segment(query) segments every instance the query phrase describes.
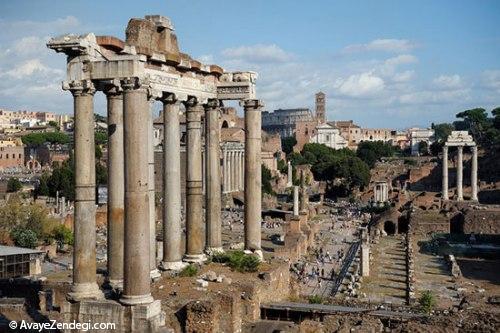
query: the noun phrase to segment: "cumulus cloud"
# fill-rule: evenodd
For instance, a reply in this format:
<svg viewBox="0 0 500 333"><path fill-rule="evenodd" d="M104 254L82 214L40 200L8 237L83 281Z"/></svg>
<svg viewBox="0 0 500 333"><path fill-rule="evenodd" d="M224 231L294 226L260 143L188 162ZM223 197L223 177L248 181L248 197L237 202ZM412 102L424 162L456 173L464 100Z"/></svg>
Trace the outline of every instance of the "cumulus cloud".
<svg viewBox="0 0 500 333"><path fill-rule="evenodd" d="M413 92L405 94L402 94L399 98L400 103L405 104L421 105L424 104L436 104L453 103L458 100L462 101L470 99L469 89L459 89L457 90L433 91L428 90Z"/></svg>
<svg viewBox="0 0 500 333"><path fill-rule="evenodd" d="M407 70L402 72L396 73L393 75L392 80L393 81L398 83L407 82L413 79L415 75L415 71L413 70Z"/></svg>
<svg viewBox="0 0 500 333"><path fill-rule="evenodd" d="M0 77L7 76L18 80L25 79L29 79L32 75L36 73L41 74L56 75L60 75L65 74L63 70L51 68L43 64L40 59L31 59L29 60L17 65L11 69L4 72L0 72Z"/></svg>
<svg viewBox="0 0 500 333"><path fill-rule="evenodd" d="M384 89L385 84L383 79L372 74L373 73L367 73L355 74L350 76L345 79L339 78L335 83L335 88L339 94L351 97L369 97L374 95L380 92Z"/></svg>
<svg viewBox="0 0 500 333"><path fill-rule="evenodd" d="M488 71L484 71L481 75L481 81L483 87L494 90L497 92L500 92L500 70L486 70Z"/></svg>
<svg viewBox="0 0 500 333"><path fill-rule="evenodd" d="M406 39L377 39L368 43L362 44L354 44L346 46L342 51L342 53L353 53L371 51L379 51L396 53L400 53L407 52L418 46L414 43Z"/></svg>
<svg viewBox="0 0 500 333"><path fill-rule="evenodd" d="M267 62L276 63L285 62L292 59L292 55L274 44L267 45L265 44L258 44L250 46L243 46L231 48L226 49L221 52L222 56L230 60L240 60L259 63L269 63Z"/></svg>
<svg viewBox="0 0 500 333"><path fill-rule="evenodd" d="M462 87L463 83L461 77L457 74L453 74L455 75L442 75L435 78L432 80L434 86L439 89L454 89Z"/></svg>

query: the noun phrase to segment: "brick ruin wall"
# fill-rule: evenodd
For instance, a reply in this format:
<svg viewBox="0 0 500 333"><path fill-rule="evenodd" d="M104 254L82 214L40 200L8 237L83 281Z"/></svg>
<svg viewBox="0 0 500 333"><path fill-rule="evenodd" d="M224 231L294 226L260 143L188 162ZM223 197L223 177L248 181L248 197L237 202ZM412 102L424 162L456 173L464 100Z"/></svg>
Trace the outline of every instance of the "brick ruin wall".
<svg viewBox="0 0 500 333"><path fill-rule="evenodd" d="M494 210L478 210L470 209L465 211L463 218L463 232L466 234L474 233L477 234L500 234L500 209Z"/></svg>

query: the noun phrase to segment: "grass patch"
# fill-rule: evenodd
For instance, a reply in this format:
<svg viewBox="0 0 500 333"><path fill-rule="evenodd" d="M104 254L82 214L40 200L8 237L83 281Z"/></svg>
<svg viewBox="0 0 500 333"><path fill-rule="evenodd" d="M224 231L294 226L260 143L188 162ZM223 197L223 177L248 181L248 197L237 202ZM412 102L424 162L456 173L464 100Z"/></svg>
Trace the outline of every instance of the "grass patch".
<svg viewBox="0 0 500 333"><path fill-rule="evenodd" d="M231 252L214 254L212 257L212 262L221 263L225 263L232 269L243 273L250 272L254 272L258 271L260 264L260 259L253 255L248 255L241 251L233 251Z"/></svg>
<svg viewBox="0 0 500 333"><path fill-rule="evenodd" d="M198 272L198 268L194 265L190 264L183 269L182 270L179 274L179 276L184 277L191 277L196 276Z"/></svg>
<svg viewBox="0 0 500 333"><path fill-rule="evenodd" d="M310 296L309 296L308 300L310 304L322 304L324 303L324 299L321 296L317 295L312 295Z"/></svg>

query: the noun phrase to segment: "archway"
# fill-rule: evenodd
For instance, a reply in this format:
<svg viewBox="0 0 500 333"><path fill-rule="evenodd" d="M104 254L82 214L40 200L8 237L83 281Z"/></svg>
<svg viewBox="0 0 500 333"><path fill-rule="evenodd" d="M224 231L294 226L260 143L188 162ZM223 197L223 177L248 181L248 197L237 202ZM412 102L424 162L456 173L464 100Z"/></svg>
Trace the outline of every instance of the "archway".
<svg viewBox="0 0 500 333"><path fill-rule="evenodd" d="M400 216L398 220L398 233L406 233L408 230L408 220L406 216Z"/></svg>
<svg viewBox="0 0 500 333"><path fill-rule="evenodd" d="M222 122L222 128L228 128L229 126L228 122L225 120Z"/></svg>
<svg viewBox="0 0 500 333"><path fill-rule="evenodd" d="M394 235L396 232L396 225L393 221L387 220L384 224L384 230L387 234L388 235Z"/></svg>

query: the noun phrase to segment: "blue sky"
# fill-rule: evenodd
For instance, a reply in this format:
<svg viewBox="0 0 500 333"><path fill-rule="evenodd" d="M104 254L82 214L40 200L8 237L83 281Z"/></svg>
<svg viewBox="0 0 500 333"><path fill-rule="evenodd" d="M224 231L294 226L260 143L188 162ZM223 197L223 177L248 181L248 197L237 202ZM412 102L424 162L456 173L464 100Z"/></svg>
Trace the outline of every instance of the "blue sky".
<svg viewBox="0 0 500 333"><path fill-rule="evenodd" d="M330 120L353 119L362 126L402 128L415 125L426 126L431 122L452 121L456 113L468 108L481 106L490 109L500 105L500 1L411 1L295 1L291 0L213 1L206 0L148 1L73 1L46 0L30 1L19 0L0 2L0 108L42 110L67 113L72 111L72 99L69 93L61 91L60 82L64 77L65 57L46 49L44 45L48 37L65 33L93 32L124 38L124 30L129 18L153 14L166 15L173 21L182 51L205 62L218 64L229 70L254 70L259 73L258 92L269 110L290 107L313 107L315 91L322 90L327 94L327 111ZM96 111L103 113L105 107L103 96L96 96Z"/></svg>

